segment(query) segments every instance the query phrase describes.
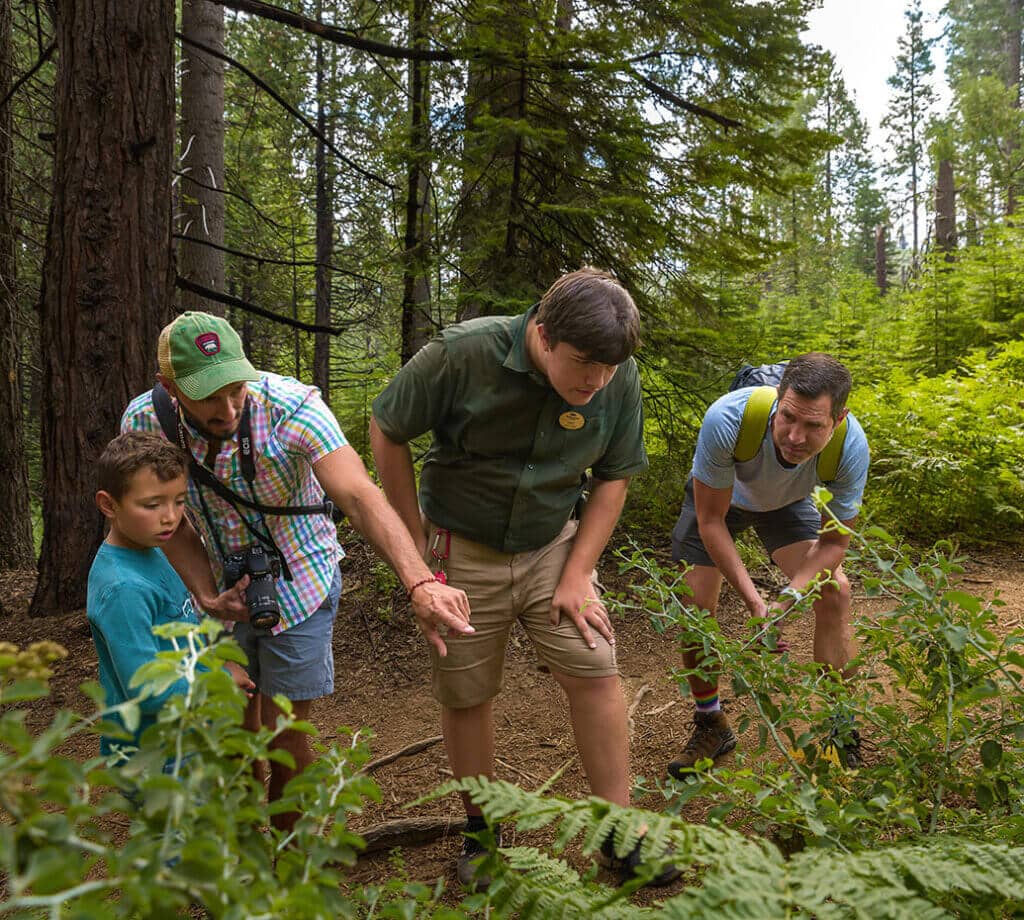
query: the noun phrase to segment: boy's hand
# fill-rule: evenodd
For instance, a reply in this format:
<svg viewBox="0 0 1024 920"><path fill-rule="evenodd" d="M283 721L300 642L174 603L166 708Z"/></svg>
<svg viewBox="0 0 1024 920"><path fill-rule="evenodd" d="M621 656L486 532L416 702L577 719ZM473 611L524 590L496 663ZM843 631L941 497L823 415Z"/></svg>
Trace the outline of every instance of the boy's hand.
<svg viewBox="0 0 1024 920"><path fill-rule="evenodd" d="M235 662L228 661L224 666L237 686L241 688L250 698L255 690L255 685L244 668Z"/></svg>
<svg viewBox="0 0 1024 920"><path fill-rule="evenodd" d="M249 612L245 597L245 591L250 581L249 575L245 575L236 584L219 595L197 598L201 607L209 614L221 620L248 622L249 618Z"/></svg>

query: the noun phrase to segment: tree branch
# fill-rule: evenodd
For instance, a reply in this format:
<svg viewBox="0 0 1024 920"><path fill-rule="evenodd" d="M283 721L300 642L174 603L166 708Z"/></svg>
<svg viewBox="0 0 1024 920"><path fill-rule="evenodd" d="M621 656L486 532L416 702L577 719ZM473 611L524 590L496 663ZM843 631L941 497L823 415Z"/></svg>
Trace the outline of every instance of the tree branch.
<svg viewBox="0 0 1024 920"><path fill-rule="evenodd" d="M176 287L199 295L213 301L237 308L280 324L312 333L323 333L337 336L343 334L348 328L361 320L337 326L325 326L307 323L276 313L236 297L202 286L177 274L175 281Z"/></svg>
<svg viewBox="0 0 1024 920"><path fill-rule="evenodd" d="M33 76L46 62L52 55L56 48L55 43L51 43L42 51L39 58L33 66L24 74L15 81L8 92L0 103L0 109L7 105L19 88Z"/></svg>
<svg viewBox="0 0 1024 920"><path fill-rule="evenodd" d="M179 233L175 233L172 237L188 242L209 247L237 257L269 265L279 265L293 267L316 267L321 264L315 260L293 260L272 258L235 249L218 244L210 240ZM367 282L375 286L379 284L378 280L371 277L338 267L332 263L323 263L332 271L362 281Z"/></svg>
<svg viewBox="0 0 1024 920"><path fill-rule="evenodd" d="M486 60L498 65L519 69L532 64L555 70L585 72L600 68L606 72L623 71L628 73L661 99L698 116L711 119L727 129L742 127L741 123L685 100L672 91L657 84L640 74L631 66L633 62L651 59L678 52L653 51L617 64L583 60L531 60L487 53L479 49L461 49L456 51L421 49L393 45L360 37L334 26L324 24L295 13L258 0L210 0L226 7L280 23L347 47L394 59L453 63L466 60Z"/></svg>
<svg viewBox="0 0 1024 920"><path fill-rule="evenodd" d="M381 56L404 60L435 61L453 63L460 58L455 54L447 51L405 48L359 37L338 27L320 23L296 13L256 0L210 0L220 5L283 24L344 46Z"/></svg>
<svg viewBox="0 0 1024 920"><path fill-rule="evenodd" d="M341 162L345 163L348 167L366 178L376 182L393 191L398 191L398 185L358 165L344 154L324 135L319 131L315 125L264 81L242 63L217 49L191 39L176 30L175 35L182 42L196 48L237 68L258 86L266 92L305 127L315 137L323 142Z"/></svg>
<svg viewBox="0 0 1024 920"><path fill-rule="evenodd" d="M689 112L712 120L727 129L742 127L742 123L695 104L689 102L671 90L656 83L633 68L629 68L630 75L658 97L669 104Z"/></svg>

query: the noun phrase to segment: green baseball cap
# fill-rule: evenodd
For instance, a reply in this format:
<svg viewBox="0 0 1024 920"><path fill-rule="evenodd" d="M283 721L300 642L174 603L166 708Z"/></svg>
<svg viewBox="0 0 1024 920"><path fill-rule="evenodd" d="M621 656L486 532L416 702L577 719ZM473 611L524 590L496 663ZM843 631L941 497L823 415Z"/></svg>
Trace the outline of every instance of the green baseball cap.
<svg viewBox="0 0 1024 920"><path fill-rule="evenodd" d="M202 400L225 386L245 381L258 381L261 377L245 356L240 337L227 321L220 317L202 312L186 311L161 331L158 344L158 360L161 374L172 381L189 399Z"/></svg>

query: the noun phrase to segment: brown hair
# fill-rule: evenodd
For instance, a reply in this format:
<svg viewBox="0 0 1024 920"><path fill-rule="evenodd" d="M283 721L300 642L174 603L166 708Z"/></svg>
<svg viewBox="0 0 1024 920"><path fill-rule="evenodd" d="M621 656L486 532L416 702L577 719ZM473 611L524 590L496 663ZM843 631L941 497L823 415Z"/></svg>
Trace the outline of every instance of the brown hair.
<svg viewBox="0 0 1024 920"><path fill-rule="evenodd" d="M97 488L108 493L116 500L120 500L129 487L131 479L141 468L149 467L163 483L186 474L188 459L184 451L159 435L151 432L131 431L117 436L108 443L97 463Z"/></svg>
<svg viewBox="0 0 1024 920"><path fill-rule="evenodd" d="M794 358L788 363L778 386L779 398L790 388L803 398L814 399L824 394L829 395L831 402L831 415L834 420L838 419L846 404L852 385L852 378L848 369L835 358L825 353L812 352Z"/></svg>
<svg viewBox="0 0 1024 920"><path fill-rule="evenodd" d="M640 316L632 297L612 275L589 266L564 275L554 282L541 299L536 316L537 323L543 325L549 344L553 347L563 342L579 350L590 360L609 365L620 365L635 352L640 343Z"/></svg>

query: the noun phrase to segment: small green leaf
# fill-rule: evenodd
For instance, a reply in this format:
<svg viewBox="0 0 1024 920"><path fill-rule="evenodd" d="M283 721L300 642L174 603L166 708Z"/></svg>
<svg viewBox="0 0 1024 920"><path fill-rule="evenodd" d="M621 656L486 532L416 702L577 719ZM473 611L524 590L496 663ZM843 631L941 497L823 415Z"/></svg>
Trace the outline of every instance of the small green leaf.
<svg viewBox="0 0 1024 920"><path fill-rule="evenodd" d="M982 743L980 751L982 762L986 768L991 769L995 768L1000 762L1003 756L1003 750L1000 744L992 738Z"/></svg>

